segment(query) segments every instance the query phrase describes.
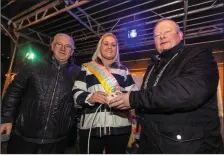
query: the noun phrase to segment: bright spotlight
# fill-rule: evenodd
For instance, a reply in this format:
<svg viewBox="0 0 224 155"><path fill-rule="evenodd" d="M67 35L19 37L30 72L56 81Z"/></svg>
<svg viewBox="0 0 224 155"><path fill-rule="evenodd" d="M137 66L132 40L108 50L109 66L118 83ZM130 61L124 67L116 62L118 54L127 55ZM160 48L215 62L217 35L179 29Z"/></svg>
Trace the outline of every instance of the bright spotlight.
<svg viewBox="0 0 224 155"><path fill-rule="evenodd" d="M137 37L137 30L135 29L131 29L133 30L128 31L128 38L133 38Z"/></svg>
<svg viewBox="0 0 224 155"><path fill-rule="evenodd" d="M35 54L33 53L27 53L26 55L27 59L34 59L35 58Z"/></svg>

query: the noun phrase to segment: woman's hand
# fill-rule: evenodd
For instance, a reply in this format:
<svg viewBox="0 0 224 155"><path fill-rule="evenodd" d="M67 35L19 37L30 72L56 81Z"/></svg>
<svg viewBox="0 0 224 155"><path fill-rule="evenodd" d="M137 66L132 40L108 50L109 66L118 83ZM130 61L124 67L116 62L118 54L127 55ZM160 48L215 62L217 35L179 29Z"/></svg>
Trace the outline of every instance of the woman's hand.
<svg viewBox="0 0 224 155"><path fill-rule="evenodd" d="M108 100L107 99L108 94L104 92L100 91L97 91L93 93L93 94L87 101L92 104L97 102L102 104L106 104L105 103L107 104Z"/></svg>

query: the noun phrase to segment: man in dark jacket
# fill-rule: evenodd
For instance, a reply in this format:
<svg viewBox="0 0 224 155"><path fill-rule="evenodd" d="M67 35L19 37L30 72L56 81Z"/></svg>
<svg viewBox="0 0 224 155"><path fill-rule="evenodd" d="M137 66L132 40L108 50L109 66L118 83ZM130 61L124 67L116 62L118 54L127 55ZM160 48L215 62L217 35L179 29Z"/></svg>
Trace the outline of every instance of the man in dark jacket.
<svg viewBox="0 0 224 155"><path fill-rule="evenodd" d="M81 69L73 63L72 57L74 49L75 48L73 39L68 35L60 33L55 36L51 46L52 53L50 57L44 59L37 63L27 65L17 74L15 78L9 86L2 100L1 115L1 123L0 130L1 134L5 132L9 136L13 125L15 129L8 143L8 153L12 154L15 153L29 154L36 153L63 153L67 143L67 134L72 125L73 118L72 109L74 105L72 97L72 88L75 80Z"/></svg>
<svg viewBox="0 0 224 155"><path fill-rule="evenodd" d="M133 108L139 111L143 115L142 126L142 132L140 138L140 144L139 153L220 153L224 153L223 148L222 139L220 133L220 121L218 115L217 95L216 95L219 77L218 74L217 64L212 55L212 51L205 48L185 47L181 42L183 35L178 26L173 20L167 19L163 19L158 22L154 30L154 39L156 48L159 53L159 56L153 59L154 61L148 68L144 77L141 91L125 93L112 100L111 101L110 107L122 109Z"/></svg>

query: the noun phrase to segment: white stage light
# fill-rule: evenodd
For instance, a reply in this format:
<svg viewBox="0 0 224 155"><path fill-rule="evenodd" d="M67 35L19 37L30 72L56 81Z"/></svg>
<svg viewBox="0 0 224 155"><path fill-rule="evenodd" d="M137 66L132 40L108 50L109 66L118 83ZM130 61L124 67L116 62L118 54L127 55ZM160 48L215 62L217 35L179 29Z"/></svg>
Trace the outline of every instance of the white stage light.
<svg viewBox="0 0 224 155"><path fill-rule="evenodd" d="M133 38L137 37L137 30L135 29L131 29L133 30L128 31L128 38Z"/></svg>

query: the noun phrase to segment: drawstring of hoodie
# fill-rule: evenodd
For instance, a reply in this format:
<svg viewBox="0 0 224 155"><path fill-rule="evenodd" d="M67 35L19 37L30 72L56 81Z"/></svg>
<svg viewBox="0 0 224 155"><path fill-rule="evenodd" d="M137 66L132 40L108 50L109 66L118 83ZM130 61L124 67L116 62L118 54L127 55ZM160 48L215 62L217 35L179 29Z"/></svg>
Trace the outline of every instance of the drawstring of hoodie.
<svg viewBox="0 0 224 155"><path fill-rule="evenodd" d="M104 120L104 135L106 135L106 112L107 110L104 105L104 115L105 113Z"/></svg>
<svg viewBox="0 0 224 155"><path fill-rule="evenodd" d="M102 133L101 128L102 128L102 124L100 122L100 137L102 137ZM100 114L102 112L101 108L103 107L100 108Z"/></svg>
<svg viewBox="0 0 224 155"><path fill-rule="evenodd" d="M111 126L109 124L109 136L111 133L111 129L110 131L111 127L110 129ZM111 108L110 109L110 115L112 115Z"/></svg>

